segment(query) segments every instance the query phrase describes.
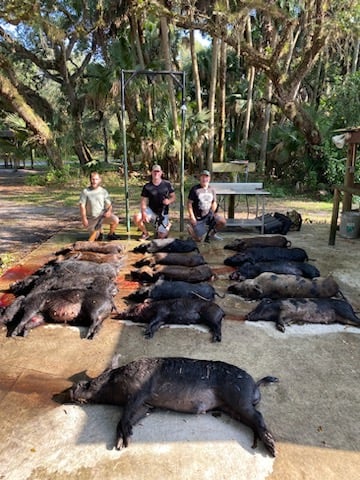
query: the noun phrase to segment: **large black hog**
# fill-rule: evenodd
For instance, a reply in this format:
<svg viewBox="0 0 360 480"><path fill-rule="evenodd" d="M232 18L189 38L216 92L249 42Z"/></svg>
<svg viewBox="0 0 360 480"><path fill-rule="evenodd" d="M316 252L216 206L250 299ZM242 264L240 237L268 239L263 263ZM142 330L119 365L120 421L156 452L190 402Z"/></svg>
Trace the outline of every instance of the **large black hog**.
<svg viewBox="0 0 360 480"><path fill-rule="evenodd" d="M199 251L198 247L195 241L191 239L184 240L175 238L168 238L164 239L154 239L149 242L143 243L133 249L133 252L138 253L146 253L165 252L182 253L191 252L195 250Z"/></svg>
<svg viewBox="0 0 360 480"><path fill-rule="evenodd" d="M155 407L188 413L199 414L214 410L220 410L251 428L254 434L253 448L257 447L257 439L261 439L272 456L276 456L275 443L272 435L266 426L262 415L255 407L260 401L259 385L279 381L274 377L265 377L257 382L245 371L233 365L220 361L198 360L187 358L143 358L118 368L105 370L102 374L90 381L82 381L74 385L69 392L72 402L110 404L123 406L123 412L116 431L116 448L127 447L132 433L132 428Z"/></svg>
<svg viewBox="0 0 360 480"><path fill-rule="evenodd" d="M360 327L360 318L356 316L351 305L345 299L320 299L298 298L296 299L286 299L280 300L264 299L259 303L255 309L247 314L246 319L250 321L275 321L277 329L284 333L285 326L294 323L316 323L327 324L338 323L352 325Z"/></svg>
<svg viewBox="0 0 360 480"><path fill-rule="evenodd" d="M21 335L26 336L30 330L47 322L63 323L68 324L89 326L86 338L91 339L95 336L100 328L102 323L116 308L113 300L118 291L117 286L112 282L108 280L102 281L94 281L92 286L88 288L61 289L28 295L27 297L19 297L22 301L16 299L17 305L17 310L11 305L8 307L12 313L12 318L5 312L6 319L7 323L12 322L14 318L20 316L18 324L12 331L11 336Z"/></svg>
<svg viewBox="0 0 360 480"><path fill-rule="evenodd" d="M116 315L114 318L131 320L135 322L148 323L145 333L145 338L152 338L154 334L162 325L169 324L181 324L185 325L198 324L204 324L208 326L213 335L212 340L221 342L221 325L225 312L214 302L197 298L183 297L179 298L155 301L146 301L141 304L131 306L126 310Z"/></svg>
<svg viewBox="0 0 360 480"><path fill-rule="evenodd" d="M209 300L213 300L217 294L213 286L206 282L194 283L179 281L171 281L160 279L151 285L142 287L127 296L127 300L137 302L141 302L148 298L154 300L158 300L185 297L198 297Z"/></svg>
<svg viewBox="0 0 360 480"><path fill-rule="evenodd" d="M240 281L246 279L254 278L264 272L271 272L279 274L285 274L298 275L307 278L313 278L321 276L319 270L314 266L307 262L299 262L280 260L279 261L257 262L259 263L246 262L239 266L236 271L231 273L228 277L232 280Z"/></svg>
<svg viewBox="0 0 360 480"><path fill-rule="evenodd" d="M157 252L150 256L144 258L134 263L135 268L140 268L147 265L154 266L158 264L165 265L180 265L190 267L192 267L205 264L206 262L204 258L201 254L197 253L179 253Z"/></svg>
<svg viewBox="0 0 360 480"><path fill-rule="evenodd" d="M250 299L274 298L273 299L292 297L319 298L328 298L334 296L339 293L339 287L332 276L309 279L293 275L288 275L274 274L270 272L265 272L252 279L248 279L229 286L228 291L237 295Z"/></svg>
<svg viewBox="0 0 360 480"><path fill-rule="evenodd" d="M157 265L151 268L147 266L143 267L140 269L131 271L131 276L133 280L144 282L154 282L161 278L169 280L173 280L186 281L192 283L204 282L212 279L214 275L210 267L206 264L193 267L188 267L180 265Z"/></svg>
<svg viewBox="0 0 360 480"><path fill-rule="evenodd" d="M236 267L241 265L246 262L250 262L255 263L263 261L274 261L287 260L301 262L307 261L308 257L304 249L299 248L272 247L251 247L243 251L225 259L223 264Z"/></svg>
<svg viewBox="0 0 360 480"><path fill-rule="evenodd" d="M290 247L291 243L285 236L281 235L276 235L268 236L261 235L253 237L246 237L239 239L235 239L230 243L225 245L223 249L227 249L237 251L243 251L251 247L263 247L267 246L276 247Z"/></svg>

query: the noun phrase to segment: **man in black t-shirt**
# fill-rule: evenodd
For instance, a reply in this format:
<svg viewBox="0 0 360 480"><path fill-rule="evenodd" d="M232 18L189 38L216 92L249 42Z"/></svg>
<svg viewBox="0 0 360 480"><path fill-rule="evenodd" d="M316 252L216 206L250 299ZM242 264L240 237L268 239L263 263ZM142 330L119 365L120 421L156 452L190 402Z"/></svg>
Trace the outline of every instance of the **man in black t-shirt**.
<svg viewBox="0 0 360 480"><path fill-rule="evenodd" d="M221 240L221 237L215 233L226 225L226 219L215 213L217 209L216 193L214 188L209 184L210 180L210 172L207 170L203 170L200 175L200 183L192 187L189 193L187 205L188 209L190 225L188 225L188 232L195 241L199 242L203 240L209 230L211 230L210 238Z"/></svg>
<svg viewBox="0 0 360 480"><path fill-rule="evenodd" d="M162 179L162 168L158 165L153 165L151 175L151 181L144 185L141 194L140 211L133 218L134 222L142 233L140 240L147 240L150 236L145 225L150 223L154 225L158 238L167 238L171 225L169 221L169 205L175 202L176 198L174 189L170 181Z"/></svg>

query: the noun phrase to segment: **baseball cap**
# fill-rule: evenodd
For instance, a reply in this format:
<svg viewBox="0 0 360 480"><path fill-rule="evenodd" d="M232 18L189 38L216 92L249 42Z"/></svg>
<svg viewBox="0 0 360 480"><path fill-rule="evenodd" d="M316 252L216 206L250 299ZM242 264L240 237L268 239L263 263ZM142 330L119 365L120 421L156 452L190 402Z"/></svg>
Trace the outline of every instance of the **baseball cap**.
<svg viewBox="0 0 360 480"><path fill-rule="evenodd" d="M162 171L161 166L157 164L155 164L154 166L153 164L152 171Z"/></svg>
<svg viewBox="0 0 360 480"><path fill-rule="evenodd" d="M203 175L210 176L210 171L208 170L202 170L200 175Z"/></svg>

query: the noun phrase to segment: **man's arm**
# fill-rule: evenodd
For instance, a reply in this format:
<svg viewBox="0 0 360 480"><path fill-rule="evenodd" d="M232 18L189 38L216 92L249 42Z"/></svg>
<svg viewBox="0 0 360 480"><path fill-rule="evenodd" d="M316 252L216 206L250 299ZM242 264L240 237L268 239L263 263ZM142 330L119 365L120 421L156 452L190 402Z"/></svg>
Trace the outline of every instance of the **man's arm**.
<svg viewBox="0 0 360 480"><path fill-rule="evenodd" d="M169 194L169 197L164 199L163 201L163 205L169 205L175 202L176 198L175 192L173 192Z"/></svg>
<svg viewBox="0 0 360 480"><path fill-rule="evenodd" d="M196 218L193 209L193 202L192 200L188 200L187 205L188 212L189 216L190 223L193 225L197 224L196 223Z"/></svg>
<svg viewBox="0 0 360 480"><path fill-rule="evenodd" d="M87 227L88 225L88 221L86 212L86 208L84 204L80 204L80 214L82 223L84 227Z"/></svg>
<svg viewBox="0 0 360 480"><path fill-rule="evenodd" d="M140 203L140 209L141 213L142 221L146 222L147 221L146 210L148 204L148 200L147 197L143 197L142 195Z"/></svg>

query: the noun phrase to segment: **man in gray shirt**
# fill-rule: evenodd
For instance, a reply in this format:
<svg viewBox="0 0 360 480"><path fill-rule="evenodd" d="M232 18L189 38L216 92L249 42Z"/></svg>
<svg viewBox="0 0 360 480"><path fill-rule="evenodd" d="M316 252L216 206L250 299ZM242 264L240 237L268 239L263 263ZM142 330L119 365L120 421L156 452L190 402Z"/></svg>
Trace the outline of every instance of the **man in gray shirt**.
<svg viewBox="0 0 360 480"><path fill-rule="evenodd" d="M119 223L119 218L112 213L112 203L108 191L100 185L102 180L98 172L92 172L90 175L90 186L86 187L81 193L79 202L80 208L80 213L83 226L89 230L89 232L93 232L99 216L104 213L103 223L110 226L109 233L107 237L108 240L115 240L119 238L115 232L116 228ZM100 229L97 240L103 240L103 234ZM104 214L105 209L108 210Z"/></svg>

